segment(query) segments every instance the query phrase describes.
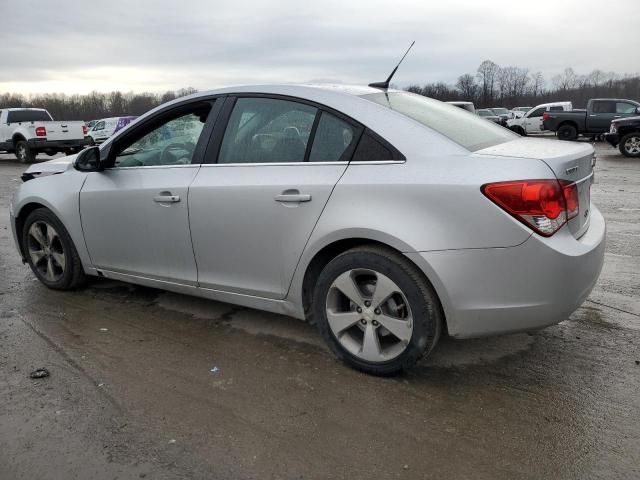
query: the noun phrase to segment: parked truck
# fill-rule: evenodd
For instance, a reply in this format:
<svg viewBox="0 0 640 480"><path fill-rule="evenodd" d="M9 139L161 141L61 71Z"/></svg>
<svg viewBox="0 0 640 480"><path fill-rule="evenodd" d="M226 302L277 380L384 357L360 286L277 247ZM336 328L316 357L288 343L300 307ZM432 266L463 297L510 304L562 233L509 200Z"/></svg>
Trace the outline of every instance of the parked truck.
<svg viewBox="0 0 640 480"><path fill-rule="evenodd" d="M612 121L609 132L605 135L605 139L614 147L618 147L620 151L624 156L637 158L640 157L640 116L623 118Z"/></svg>
<svg viewBox="0 0 640 480"><path fill-rule="evenodd" d="M609 131L611 122L615 119L640 115L640 103L632 100L622 99L592 99L588 101L586 110L577 110L550 112L543 113L543 121L544 129L556 132L559 139L566 140L574 140L580 135L601 135Z"/></svg>
<svg viewBox="0 0 640 480"><path fill-rule="evenodd" d="M15 154L21 162L33 162L38 153L45 153L50 156L60 152L71 154L79 152L85 145L85 135L88 130L83 121L54 121L47 110L35 108L5 108L0 110L0 150Z"/></svg>

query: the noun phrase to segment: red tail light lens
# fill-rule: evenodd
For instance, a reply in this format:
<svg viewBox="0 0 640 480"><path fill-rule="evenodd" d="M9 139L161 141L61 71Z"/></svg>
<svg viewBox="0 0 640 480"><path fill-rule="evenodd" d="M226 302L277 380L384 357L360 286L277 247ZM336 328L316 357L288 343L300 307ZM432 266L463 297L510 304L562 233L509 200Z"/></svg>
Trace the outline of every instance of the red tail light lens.
<svg viewBox="0 0 640 480"><path fill-rule="evenodd" d="M83 135L86 135L89 129L87 129L89 128L85 125L82 126L83 130Z"/></svg>
<svg viewBox="0 0 640 480"><path fill-rule="evenodd" d="M486 184L481 187L483 194L511 215L541 235L547 237L552 235L557 231L571 218L577 215L579 208L579 200L577 186L572 183L555 180L524 180Z"/></svg>
<svg viewBox="0 0 640 480"><path fill-rule="evenodd" d="M35 132L36 136L39 137L46 137L47 133L46 132L46 128L41 126L40 127L36 127Z"/></svg>

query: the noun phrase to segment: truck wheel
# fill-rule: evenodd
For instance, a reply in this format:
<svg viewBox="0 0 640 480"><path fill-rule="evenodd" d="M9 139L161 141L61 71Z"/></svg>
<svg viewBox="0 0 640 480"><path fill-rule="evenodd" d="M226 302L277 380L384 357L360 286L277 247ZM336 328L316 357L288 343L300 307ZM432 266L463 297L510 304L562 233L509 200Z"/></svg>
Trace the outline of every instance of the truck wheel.
<svg viewBox="0 0 640 480"><path fill-rule="evenodd" d="M35 161L35 156L31 150L27 142L22 140L17 143L16 146L15 154L18 160L22 163L31 163Z"/></svg>
<svg viewBox="0 0 640 480"><path fill-rule="evenodd" d="M573 125L569 124L564 124L559 127L557 131L557 135L560 140L568 140L568 141L577 139L578 134L577 130Z"/></svg>
<svg viewBox="0 0 640 480"><path fill-rule="evenodd" d="M623 156L635 158L640 157L640 132L632 132L622 137L622 138L619 144L619 149Z"/></svg>

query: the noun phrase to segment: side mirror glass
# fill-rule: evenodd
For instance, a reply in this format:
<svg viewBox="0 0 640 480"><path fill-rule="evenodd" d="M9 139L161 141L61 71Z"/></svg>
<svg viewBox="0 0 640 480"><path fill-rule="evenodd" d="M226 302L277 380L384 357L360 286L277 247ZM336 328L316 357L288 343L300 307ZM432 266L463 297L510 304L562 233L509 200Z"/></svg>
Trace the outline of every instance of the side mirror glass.
<svg viewBox="0 0 640 480"><path fill-rule="evenodd" d="M96 146L92 146L81 151L77 156L74 162L74 166L77 170L86 172L99 171L103 169L102 165L100 161L100 149Z"/></svg>
<svg viewBox="0 0 640 480"><path fill-rule="evenodd" d="M636 109L636 113L640 114L640 107L637 107Z"/></svg>

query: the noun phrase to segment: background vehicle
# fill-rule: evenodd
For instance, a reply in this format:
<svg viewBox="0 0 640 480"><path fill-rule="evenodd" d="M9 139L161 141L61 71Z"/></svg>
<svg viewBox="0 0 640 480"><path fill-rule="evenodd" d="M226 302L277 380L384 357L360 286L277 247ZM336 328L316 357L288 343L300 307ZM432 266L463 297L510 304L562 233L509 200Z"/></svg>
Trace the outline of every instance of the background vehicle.
<svg viewBox="0 0 640 480"><path fill-rule="evenodd" d="M79 152L85 145L84 135L86 128L83 121L65 121L55 122L46 110L33 108L7 108L0 110L0 151L6 151L10 153L14 153L21 162L33 162L38 153L44 153L51 155L61 152L69 154Z"/></svg>
<svg viewBox="0 0 640 480"><path fill-rule="evenodd" d="M462 101L449 101L445 103L447 103L458 107L468 111L472 113L475 113L475 107L473 103L474 102Z"/></svg>
<svg viewBox="0 0 640 480"><path fill-rule="evenodd" d="M114 117L97 120L91 129L87 133L88 138L90 144L100 144L103 142L137 118L136 116L125 116L123 117Z"/></svg>
<svg viewBox="0 0 640 480"><path fill-rule="evenodd" d="M486 120L491 121L500 125L502 125L503 119L499 116L494 114L491 110L487 109L478 109L477 111L476 109L476 114Z"/></svg>
<svg viewBox="0 0 640 480"><path fill-rule="evenodd" d="M532 108L533 107L517 107L510 110L512 114L512 118L520 118Z"/></svg>
<svg viewBox="0 0 640 480"><path fill-rule="evenodd" d="M586 110L577 110L558 112L548 112L543 115L543 122L545 130L556 131L559 139L566 140L573 140L582 134L603 134L609 131L611 121L617 118L630 117L640 114L640 103L632 100L620 99L592 99L588 101Z"/></svg>
<svg viewBox="0 0 640 480"><path fill-rule="evenodd" d="M621 153L628 157L640 157L640 116L618 119L611 122L610 131L605 135L605 139L614 147L618 146Z"/></svg>
<svg viewBox="0 0 640 480"><path fill-rule="evenodd" d="M434 348L442 331L466 337L540 328L565 319L586 298L598 277L604 256L605 224L600 212L589 202L594 163L592 145L523 138L448 104L407 92L367 87L279 85L241 87L201 93L158 107L99 147L88 148L75 157L30 167L10 206L11 224L20 253L41 282L53 289L71 289L81 284L87 273L311 319L335 355L357 369L383 375L405 370Z"/></svg>
<svg viewBox="0 0 640 480"><path fill-rule="evenodd" d="M573 108L571 102L553 102L539 105L528 111L521 117L512 119L507 122L507 126L513 131L521 135L524 135L540 133L545 133L543 125L543 113L549 111L561 111L570 110Z"/></svg>
<svg viewBox="0 0 640 480"><path fill-rule="evenodd" d="M502 107L493 107L488 109L501 118L503 127L504 126L506 126L506 122L510 119L513 118L513 114L507 109Z"/></svg>

